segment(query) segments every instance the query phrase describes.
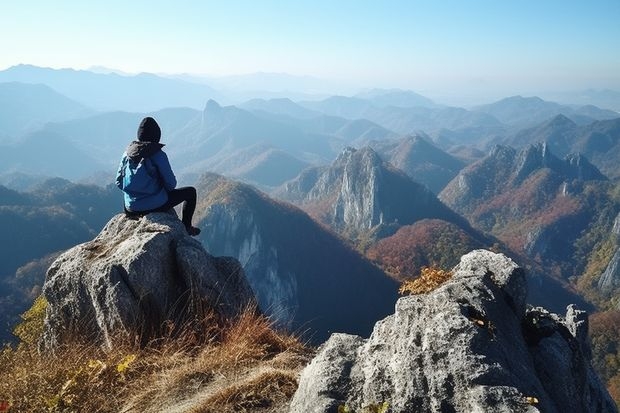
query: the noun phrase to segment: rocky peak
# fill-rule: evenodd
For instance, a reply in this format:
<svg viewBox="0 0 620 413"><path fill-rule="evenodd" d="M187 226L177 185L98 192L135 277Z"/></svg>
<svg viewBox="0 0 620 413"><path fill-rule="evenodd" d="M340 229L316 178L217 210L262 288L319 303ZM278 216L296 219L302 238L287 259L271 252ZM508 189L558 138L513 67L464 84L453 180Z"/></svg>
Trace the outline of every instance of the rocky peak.
<svg viewBox="0 0 620 413"><path fill-rule="evenodd" d="M567 165L567 175L575 179L584 180L606 180L607 178L601 173L597 167L590 163L588 159L581 154L570 154L566 156L565 161Z"/></svg>
<svg viewBox="0 0 620 413"><path fill-rule="evenodd" d="M530 145L519 152L516 159L514 175L515 177L515 181L520 182L536 170L547 167L553 169L560 169L561 161L550 152L546 143L542 142L536 144Z"/></svg>
<svg viewBox="0 0 620 413"><path fill-rule="evenodd" d="M153 213L139 219L129 219L123 213L111 219L95 239L75 247L62 254L49 268L43 290L48 303L44 334L44 347L52 349L59 344L76 339L86 339L101 343L104 347L113 348L115 338L141 337L143 341L158 336L167 320L179 325L198 316L202 310L211 310L224 317L231 317L255 299L238 261L228 257L214 257L207 253L200 243L187 234L184 226L173 213Z"/></svg>
<svg viewBox="0 0 620 413"><path fill-rule="evenodd" d="M290 413L353 411L362 411L388 407L390 412L552 412L617 412L616 407L590 365L586 313L570 306L565 316L554 315L542 308L527 307L525 302L527 290L524 270L504 255L478 249L466 255L454 269L452 278L431 292L400 298L396 304L395 313L378 322L368 339L345 334L333 334L302 373L299 386L290 407Z"/></svg>
<svg viewBox="0 0 620 413"><path fill-rule="evenodd" d="M313 174L305 173L293 181L288 183L286 189L277 196L296 203L306 209L318 219L348 237L355 238L381 226L395 230L398 226L411 224L423 218L434 218L443 219L462 225L464 221L442 204L429 189L415 182L404 173L387 163L369 146L360 149L346 148L331 166L315 170ZM301 187L308 188L308 182L314 182L303 197L301 193Z"/></svg>

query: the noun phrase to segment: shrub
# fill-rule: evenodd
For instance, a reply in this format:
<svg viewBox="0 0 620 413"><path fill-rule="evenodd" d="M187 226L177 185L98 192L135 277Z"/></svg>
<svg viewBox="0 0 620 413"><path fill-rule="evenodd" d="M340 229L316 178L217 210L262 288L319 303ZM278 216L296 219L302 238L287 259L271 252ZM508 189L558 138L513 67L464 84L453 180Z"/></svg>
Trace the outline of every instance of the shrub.
<svg viewBox="0 0 620 413"><path fill-rule="evenodd" d="M403 282L399 290L399 294L420 294L427 293L434 290L442 284L452 277L452 272L433 267L423 267L420 274L417 278Z"/></svg>

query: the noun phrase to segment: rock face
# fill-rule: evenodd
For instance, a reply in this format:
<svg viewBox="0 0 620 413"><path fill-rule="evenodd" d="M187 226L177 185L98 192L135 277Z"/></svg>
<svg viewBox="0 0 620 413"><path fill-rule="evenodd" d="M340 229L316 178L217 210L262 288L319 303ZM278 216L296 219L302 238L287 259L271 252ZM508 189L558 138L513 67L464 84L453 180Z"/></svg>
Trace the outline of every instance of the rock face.
<svg viewBox="0 0 620 413"><path fill-rule="evenodd" d="M45 325L43 347L50 348L75 337L98 341L110 349L113 345L113 339L122 336L133 337L138 336L146 340L156 335L167 320L179 323L196 316L199 309L211 308L223 316L232 316L254 299L238 261L228 257L214 257L208 254L198 241L188 236L183 225L173 213L154 213L136 220L127 218L122 214L115 216L94 240L79 245L62 254L49 268L43 292L48 304Z"/></svg>
<svg viewBox="0 0 620 413"><path fill-rule="evenodd" d="M390 314L397 296L397 283L356 251L346 245L344 241L314 221L306 214L294 206L276 201L252 187L214 174L205 174L196 184L200 197L195 221L203 230L199 238L213 254L233 256L238 259L244 268L248 281L257 298L260 309L280 326L297 332L318 344L327 339L335 331L368 335L376 321Z"/></svg>
<svg viewBox="0 0 620 413"><path fill-rule="evenodd" d="M615 253L604 271L601 275L598 282L598 287L600 291L606 294L613 292L616 288L620 287L620 247L617 247ZM616 241L616 245L620 244L620 214L618 214L613 222L612 235ZM620 309L620 303L618 305Z"/></svg>
<svg viewBox="0 0 620 413"><path fill-rule="evenodd" d="M377 323L369 339L343 334L334 334L322 347L316 357L302 373L299 387L291 404L290 412L338 412L341 405L353 411L389 406L390 412L617 412L616 407L590 366L586 313L570 306L564 318L540 308L526 307L526 281L524 271L507 257L484 250L476 250L462 257L460 264L454 267L452 279L430 293L405 297L398 300L395 313Z"/></svg>
<svg viewBox="0 0 620 413"><path fill-rule="evenodd" d="M280 198L298 205L307 211L317 219L348 238L364 237L373 232L380 232L382 236L391 235L401 226L410 224L425 218L442 219L468 229L468 223L439 201L435 195L426 187L414 181L403 172L384 162L376 152L368 146L360 149L345 148L331 166L306 169L298 178L289 182L274 194Z"/></svg>

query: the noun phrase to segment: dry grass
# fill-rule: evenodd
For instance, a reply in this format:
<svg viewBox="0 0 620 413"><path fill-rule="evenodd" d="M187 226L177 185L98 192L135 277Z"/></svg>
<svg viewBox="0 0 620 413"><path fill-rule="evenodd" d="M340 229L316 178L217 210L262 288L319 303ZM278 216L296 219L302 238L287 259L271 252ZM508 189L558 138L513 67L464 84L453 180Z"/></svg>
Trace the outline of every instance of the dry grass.
<svg viewBox="0 0 620 413"><path fill-rule="evenodd" d="M399 294L421 294L433 291L445 282L452 277L452 272L432 267L423 267L420 274L417 278L403 282L399 290Z"/></svg>
<svg viewBox="0 0 620 413"><path fill-rule="evenodd" d="M256 313L255 309L248 309L233 321L218 321L213 317L207 317L179 333L158 339L144 346L128 343L119 345L110 353L90 344L75 344L62 346L52 355L41 355L34 344L24 342L16 348L6 348L0 352L0 364L3 376L0 382L0 400L8 400L11 405L10 412L121 412L212 412L275 411L284 409L296 388L298 374L311 356L311 351L294 337L274 330L268 319Z"/></svg>

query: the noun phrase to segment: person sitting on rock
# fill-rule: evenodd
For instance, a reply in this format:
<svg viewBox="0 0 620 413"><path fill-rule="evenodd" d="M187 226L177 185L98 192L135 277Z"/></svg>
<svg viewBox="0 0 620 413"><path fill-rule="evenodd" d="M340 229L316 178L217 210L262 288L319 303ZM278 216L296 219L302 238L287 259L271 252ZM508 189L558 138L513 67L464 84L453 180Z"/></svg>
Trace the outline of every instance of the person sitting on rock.
<svg viewBox="0 0 620 413"><path fill-rule="evenodd" d="M195 187L186 187L176 188L177 182L166 154L162 149L164 144L159 143L161 135L160 127L152 117L145 117L140 123L137 133L137 140L130 143L123 155L116 176L116 184L124 193L124 205L126 213L130 216L141 216L153 212L165 212L182 203L182 221L190 235L195 236L200 233L200 229L192 226L192 218L195 210L197 196Z"/></svg>

